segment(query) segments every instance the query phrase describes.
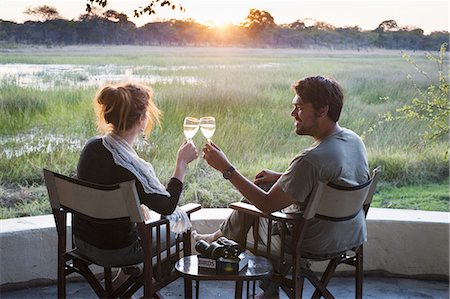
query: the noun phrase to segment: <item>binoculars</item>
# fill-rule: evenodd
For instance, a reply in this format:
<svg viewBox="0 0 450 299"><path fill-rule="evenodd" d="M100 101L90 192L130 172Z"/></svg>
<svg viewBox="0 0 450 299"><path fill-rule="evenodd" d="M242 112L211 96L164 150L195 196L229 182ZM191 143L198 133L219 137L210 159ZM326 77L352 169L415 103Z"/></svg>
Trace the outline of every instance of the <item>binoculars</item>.
<svg viewBox="0 0 450 299"><path fill-rule="evenodd" d="M203 240L197 241L195 248L200 254L208 258L214 259L216 260L222 257L223 258L228 259L233 258L237 258L242 251L239 247L238 243L232 240L230 240L224 237L220 237L217 241L215 241L210 244Z"/></svg>

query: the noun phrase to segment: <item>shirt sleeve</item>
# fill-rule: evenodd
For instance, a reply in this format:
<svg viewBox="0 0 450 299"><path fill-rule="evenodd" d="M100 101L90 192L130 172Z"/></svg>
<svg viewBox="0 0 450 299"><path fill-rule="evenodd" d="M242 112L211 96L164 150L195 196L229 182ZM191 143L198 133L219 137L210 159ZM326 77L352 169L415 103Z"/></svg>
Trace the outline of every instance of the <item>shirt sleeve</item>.
<svg viewBox="0 0 450 299"><path fill-rule="evenodd" d="M283 191L291 196L299 203L303 203L307 200L311 193L314 187L314 182L318 180L318 172L314 166L303 156L299 155L293 160L286 171L282 175L276 184L281 187Z"/></svg>
<svg viewBox="0 0 450 299"><path fill-rule="evenodd" d="M136 178L136 185L140 199L140 201L152 210L160 214L164 215L168 215L172 213L175 209L177 205L181 195L183 186L182 182L175 178L171 178L166 188L166 189L170 194L170 196L163 195L159 194L147 194L144 190L142 185Z"/></svg>

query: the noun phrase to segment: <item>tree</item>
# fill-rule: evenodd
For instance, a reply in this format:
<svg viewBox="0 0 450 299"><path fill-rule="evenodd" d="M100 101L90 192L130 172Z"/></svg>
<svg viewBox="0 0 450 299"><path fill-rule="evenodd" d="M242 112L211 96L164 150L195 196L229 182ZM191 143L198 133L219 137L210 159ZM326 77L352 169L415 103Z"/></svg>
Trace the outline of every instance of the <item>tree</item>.
<svg viewBox="0 0 450 299"><path fill-rule="evenodd" d="M443 43L440 48L439 54L436 58L431 52L426 55L429 60L436 63L438 67L437 74L437 80L424 71L418 64L411 60L408 54L403 55L406 61L412 64L418 73L426 77L430 84L425 90L414 84L414 87L417 92L418 96L412 99L411 103L397 109L395 114L389 113L385 116L385 121L401 120L415 121L419 119L427 123L428 129L423 135L424 139L433 143L446 137L448 143L450 127L448 120L450 116L449 79L447 65L444 60L446 56L447 43ZM411 79L413 77L407 76Z"/></svg>
<svg viewBox="0 0 450 299"><path fill-rule="evenodd" d="M316 21L314 25L315 28L319 30L328 31L332 31L336 29L334 26L326 22L322 21Z"/></svg>
<svg viewBox="0 0 450 299"><path fill-rule="evenodd" d="M399 29L399 27L396 22L395 20L386 20L382 22L381 22L377 28L373 31L380 32L386 32L395 31Z"/></svg>
<svg viewBox="0 0 450 299"><path fill-rule="evenodd" d="M128 21L128 17L126 14L117 12L117 11L110 9L103 13L103 16L109 20L115 23L120 22L126 22Z"/></svg>
<svg viewBox="0 0 450 299"><path fill-rule="evenodd" d="M30 15L30 16L34 17L40 21L45 21L49 20L60 19L61 17L58 12L56 8L50 6L44 5L33 8L29 8L24 11L24 14Z"/></svg>
<svg viewBox="0 0 450 299"><path fill-rule="evenodd" d="M152 15L157 13L156 10L159 4L159 7L168 7L172 9L173 10L177 8L178 7L181 11L185 11L185 8L179 4L174 4L174 2L173 1L165 0L149 0L149 4L144 7L137 7L139 8L134 10L134 15L135 17L139 17L144 14ZM87 1L86 6L86 10L89 14L90 13L95 5L100 5L98 6L106 7L108 3L108 0L85 0Z"/></svg>
<svg viewBox="0 0 450 299"><path fill-rule="evenodd" d="M266 29L273 28L276 26L274 19L270 14L269 12L263 10L253 9L255 8L251 9L250 9L249 13L242 24L243 27L247 28L252 31L259 32L260 32Z"/></svg>
<svg viewBox="0 0 450 299"><path fill-rule="evenodd" d="M301 20L297 20L293 22L289 24L288 23L288 27L295 30L302 30L306 29L306 23Z"/></svg>

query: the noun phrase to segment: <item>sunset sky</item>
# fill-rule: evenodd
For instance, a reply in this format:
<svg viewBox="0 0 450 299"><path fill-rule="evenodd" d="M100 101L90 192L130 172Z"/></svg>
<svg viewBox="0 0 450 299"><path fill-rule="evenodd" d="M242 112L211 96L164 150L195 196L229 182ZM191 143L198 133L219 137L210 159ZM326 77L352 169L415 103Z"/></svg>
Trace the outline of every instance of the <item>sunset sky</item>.
<svg viewBox="0 0 450 299"><path fill-rule="evenodd" d="M289 23L299 19L311 18L317 20L327 22L337 27L352 26L358 26L365 30L375 29L382 21L394 19L400 27L409 26L423 29L426 34L435 31L449 30L449 1L389 1L385 0L371 1L366 0L352 1L339 1L335 0L323 1L288 0L262 0L258 1L244 0L185 0L175 1L186 8L186 12L182 13L166 9L159 9L157 16L152 17L146 16L139 19L132 17L134 9L147 3L145 0L108 0L108 8L125 13L130 16L130 20L139 26L155 20L175 18L179 19L192 18L202 23L213 26L229 23L238 24L243 21L251 8L266 10L273 16L277 24ZM86 0L0 0L0 19L21 22L30 18L22 12L29 7L35 7L44 4L55 7L64 18L75 19L84 12Z"/></svg>

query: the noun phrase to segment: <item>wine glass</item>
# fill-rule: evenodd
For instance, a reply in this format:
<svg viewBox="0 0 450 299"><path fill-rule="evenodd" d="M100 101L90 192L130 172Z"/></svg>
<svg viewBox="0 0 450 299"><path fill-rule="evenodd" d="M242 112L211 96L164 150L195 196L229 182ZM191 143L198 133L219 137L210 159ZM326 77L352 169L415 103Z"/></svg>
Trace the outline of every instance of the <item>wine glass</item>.
<svg viewBox="0 0 450 299"><path fill-rule="evenodd" d="M216 127L215 117L209 116L208 117L204 117L200 118L200 129L202 133L209 143L211 142L211 139L214 134Z"/></svg>
<svg viewBox="0 0 450 299"><path fill-rule="evenodd" d="M185 117L183 126L184 132L184 134L188 142L191 142L193 137L195 136L199 129L199 125L200 123L199 119L198 119L194 117Z"/></svg>

